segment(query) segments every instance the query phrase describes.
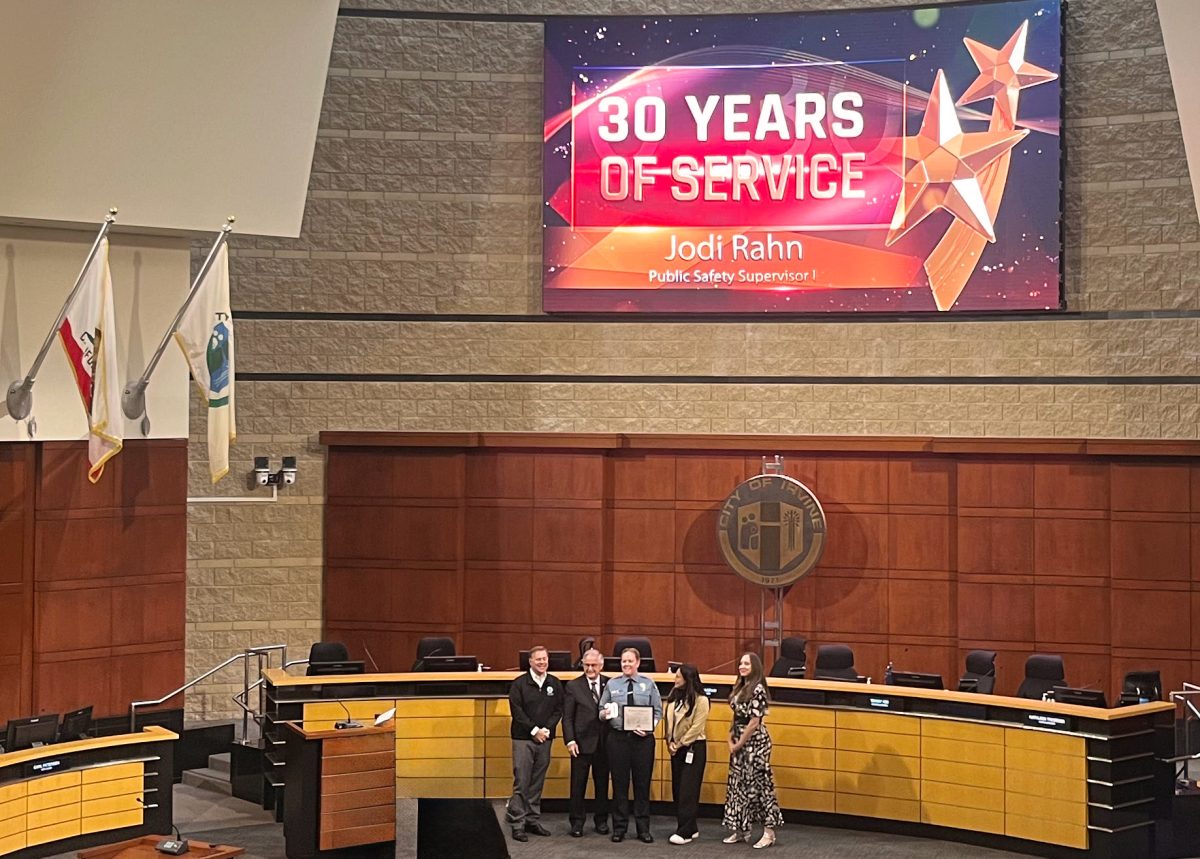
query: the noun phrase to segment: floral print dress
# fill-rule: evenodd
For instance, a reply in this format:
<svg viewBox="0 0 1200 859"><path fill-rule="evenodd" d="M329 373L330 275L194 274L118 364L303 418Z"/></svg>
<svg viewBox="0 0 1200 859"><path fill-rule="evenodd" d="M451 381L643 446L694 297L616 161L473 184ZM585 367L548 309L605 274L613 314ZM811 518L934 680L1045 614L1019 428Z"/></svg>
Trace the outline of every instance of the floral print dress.
<svg viewBox="0 0 1200 859"><path fill-rule="evenodd" d="M769 707L766 691L760 683L747 699L744 694L730 704L733 710L732 738L736 741L752 718L759 718L759 726L744 746L730 757L728 773L727 794L722 825L736 832L748 832L754 822L773 828L782 826L783 818L777 799L770 761L772 743L764 721Z"/></svg>

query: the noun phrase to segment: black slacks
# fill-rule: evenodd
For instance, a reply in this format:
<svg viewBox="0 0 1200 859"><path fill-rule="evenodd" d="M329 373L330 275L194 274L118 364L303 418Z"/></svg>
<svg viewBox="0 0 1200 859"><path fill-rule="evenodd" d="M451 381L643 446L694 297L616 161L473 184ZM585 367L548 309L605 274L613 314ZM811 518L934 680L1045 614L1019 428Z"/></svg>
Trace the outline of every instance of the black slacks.
<svg viewBox="0 0 1200 859"><path fill-rule="evenodd" d="M612 830L614 834L627 832L630 813L629 788L631 777L633 785L633 814L638 835L648 833L650 829L650 786L654 762L656 738L651 734L641 737L631 732L615 730L608 735L607 742L609 765L612 778L614 806Z"/></svg>
<svg viewBox="0 0 1200 859"><path fill-rule="evenodd" d="M595 825L606 823L609 813L609 768L606 744L601 744L594 753L581 753L570 760L570 783L569 820L573 828L582 828L586 818L585 797L590 774L594 790L594 798L593 816Z"/></svg>
<svg viewBox="0 0 1200 859"><path fill-rule="evenodd" d="M700 740L689 747L680 748L671 758L672 788L676 809L677 825L676 834L688 839L698 831L697 818L701 787L706 762L707 750L706 741ZM689 749L692 753L692 763L685 763Z"/></svg>

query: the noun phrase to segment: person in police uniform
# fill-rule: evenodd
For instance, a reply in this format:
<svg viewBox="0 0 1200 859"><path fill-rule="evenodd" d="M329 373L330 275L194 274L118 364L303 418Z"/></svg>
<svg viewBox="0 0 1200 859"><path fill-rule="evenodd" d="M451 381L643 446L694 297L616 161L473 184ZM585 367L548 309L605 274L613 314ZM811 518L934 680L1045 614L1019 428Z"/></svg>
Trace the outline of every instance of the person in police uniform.
<svg viewBox="0 0 1200 859"><path fill-rule="evenodd" d="M639 671L641 653L635 648L626 648L621 654L621 675L608 681L600 698L600 716L609 720L611 730L607 739L608 756L615 804L611 841L620 843L628 830L630 805L629 800L629 785L632 776L634 798L633 809L638 839L647 844L654 840L649 828L650 812L649 793L655 754L655 739L654 730L662 719L663 711L661 696L653 680ZM653 711L653 727L649 732L624 729L624 708L629 705L651 707ZM616 704L615 710L609 704Z"/></svg>
<svg viewBox="0 0 1200 859"><path fill-rule="evenodd" d="M560 680L547 672L549 660L547 648L541 645L530 648L529 659L530 670L517 677L510 687L509 694L514 784L513 793L507 804L506 819L512 829L512 836L515 841L528 841L527 832L544 837L552 833L540 824L542 791L549 765L555 729L563 714L564 687Z"/></svg>

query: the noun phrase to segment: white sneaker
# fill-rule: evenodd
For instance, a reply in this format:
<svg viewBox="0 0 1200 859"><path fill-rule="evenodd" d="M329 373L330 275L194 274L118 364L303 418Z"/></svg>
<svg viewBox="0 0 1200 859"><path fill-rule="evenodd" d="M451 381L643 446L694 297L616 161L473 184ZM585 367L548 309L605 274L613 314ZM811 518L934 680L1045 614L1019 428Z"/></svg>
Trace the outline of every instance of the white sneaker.
<svg viewBox="0 0 1200 859"><path fill-rule="evenodd" d="M695 840L699 838L700 834L697 830L697 832L693 834L690 838L692 839L690 840Z"/></svg>
<svg viewBox="0 0 1200 859"><path fill-rule="evenodd" d="M690 839L681 836L677 834L672 834L668 840L671 844L680 845L684 845L690 843Z"/></svg>

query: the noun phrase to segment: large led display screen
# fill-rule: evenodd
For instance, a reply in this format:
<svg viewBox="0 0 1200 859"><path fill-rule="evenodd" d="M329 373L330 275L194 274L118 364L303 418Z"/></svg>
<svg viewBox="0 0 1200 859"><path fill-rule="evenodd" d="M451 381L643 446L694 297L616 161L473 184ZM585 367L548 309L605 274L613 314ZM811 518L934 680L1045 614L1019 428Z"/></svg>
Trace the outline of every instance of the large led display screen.
<svg viewBox="0 0 1200 859"><path fill-rule="evenodd" d="M1018 0L868 11L740 16L551 18L545 24L543 305L547 312L867 312L1024 311L1061 308L1061 12L1059 0Z"/></svg>

